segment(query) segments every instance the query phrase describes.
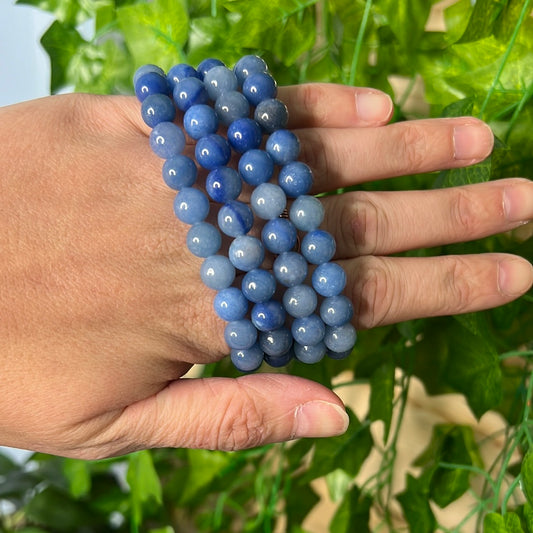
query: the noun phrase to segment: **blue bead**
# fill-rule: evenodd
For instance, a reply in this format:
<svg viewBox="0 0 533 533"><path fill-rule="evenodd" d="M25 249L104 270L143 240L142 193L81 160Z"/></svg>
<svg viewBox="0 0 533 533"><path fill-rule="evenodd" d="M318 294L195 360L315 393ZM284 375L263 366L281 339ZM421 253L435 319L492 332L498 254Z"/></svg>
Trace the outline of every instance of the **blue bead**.
<svg viewBox="0 0 533 533"><path fill-rule="evenodd" d="M228 257L236 269L247 272L258 268L264 260L265 254L263 246L260 240L254 237L246 235L240 235L233 240L229 248Z"/></svg>
<svg viewBox="0 0 533 533"><path fill-rule="evenodd" d="M324 342L329 350L338 353L342 353L352 349L356 343L357 335L354 327L350 322L343 325L336 327L327 326L324 338Z"/></svg>
<svg viewBox="0 0 533 533"><path fill-rule="evenodd" d="M311 315L317 307L318 299L317 295L313 288L307 285L302 284L287 288L283 296L283 305L288 314L295 318L302 318Z"/></svg>
<svg viewBox="0 0 533 533"><path fill-rule="evenodd" d="M200 79L204 79L205 76L209 70L216 66L224 66L224 64L221 60L214 58L206 58L198 65L197 70L200 75Z"/></svg>
<svg viewBox="0 0 533 533"><path fill-rule="evenodd" d="M250 203L254 214L263 219L267 220L279 217L283 212L286 206L287 200L284 191L277 185L269 183L262 183L256 188L252 192Z"/></svg>
<svg viewBox="0 0 533 533"><path fill-rule="evenodd" d="M265 353L264 358L265 363L274 368L280 368L288 365L294 357L294 352L292 348L287 352L280 356L270 356Z"/></svg>
<svg viewBox="0 0 533 533"><path fill-rule="evenodd" d="M240 195L242 187L242 181L237 171L230 167L222 166L211 171L208 175L206 181L206 191L211 198L216 202L221 203L225 203L231 200L236 200L239 195Z"/></svg>
<svg viewBox="0 0 533 533"><path fill-rule="evenodd" d="M221 94L217 99L215 103L215 110L222 124L229 126L234 121L239 119L248 117L250 110L249 104L245 96L241 93L237 91L229 91Z"/></svg>
<svg viewBox="0 0 533 533"><path fill-rule="evenodd" d="M266 150L277 165L284 165L290 162L297 160L300 150L300 142L296 135L291 131L283 129L276 130L268 138L266 144Z"/></svg>
<svg viewBox="0 0 533 533"><path fill-rule="evenodd" d="M162 171L162 175L165 182L171 189L179 190L185 187L191 187L196 182L197 174L197 167L192 159L182 154L178 154L166 160L163 165Z"/></svg>
<svg viewBox="0 0 533 533"><path fill-rule="evenodd" d="M246 77L242 85L242 91L245 97L247 98L251 105L256 106L263 100L275 98L277 93L277 86L276 82L272 76L265 72L255 72Z"/></svg>
<svg viewBox="0 0 533 533"><path fill-rule="evenodd" d="M296 198L302 195L308 194L313 184L313 176L310 167L303 162L295 161L283 166L280 170L278 178L278 182L288 197Z"/></svg>
<svg viewBox="0 0 533 533"><path fill-rule="evenodd" d="M235 269L227 257L220 255L213 255L206 258L201 265L200 274L203 283L208 287L215 290L220 290L230 287L235 278Z"/></svg>
<svg viewBox="0 0 533 533"><path fill-rule="evenodd" d="M290 350L293 341L291 333L289 329L285 327L282 327L275 330L266 332L259 332L259 345L264 353L270 356L281 356Z"/></svg>
<svg viewBox="0 0 533 533"><path fill-rule="evenodd" d="M144 101L150 94L163 94L168 95L170 92L169 84L165 76L155 71L150 71L144 74L143 74L138 77L134 86L135 94L140 102Z"/></svg>
<svg viewBox="0 0 533 533"><path fill-rule="evenodd" d="M273 266L273 272L276 279L283 285L289 287L302 284L306 280L308 269L308 263L302 255L296 252L292 252L281 253L275 260Z"/></svg>
<svg viewBox="0 0 533 533"><path fill-rule="evenodd" d="M295 341L300 344L305 346L310 345L315 345L323 340L326 330L326 326L318 315L314 314L305 317L297 318L292 322L291 331Z"/></svg>
<svg viewBox="0 0 533 533"><path fill-rule="evenodd" d="M222 243L222 238L218 229L214 226L206 222L200 222L191 226L187 233L187 247L194 256L205 258L215 254L219 251Z"/></svg>
<svg viewBox="0 0 533 533"><path fill-rule="evenodd" d="M139 67L135 72L133 78L133 85L136 85L139 78L145 74L150 72L154 72L164 77L165 73L163 69L157 65L151 64L146 64Z"/></svg>
<svg viewBox="0 0 533 533"><path fill-rule="evenodd" d="M176 105L180 110L185 111L194 105L201 104L206 104L208 101L208 95L206 90L202 81L197 78L191 77L184 78L175 85L173 91L173 98Z"/></svg>
<svg viewBox="0 0 533 533"><path fill-rule="evenodd" d="M203 221L207 216L209 212L209 202L207 196L200 190L190 187L184 187L177 194L174 201L174 211L177 218L181 221L191 225Z"/></svg>
<svg viewBox="0 0 533 533"><path fill-rule="evenodd" d="M149 137L150 145L154 153L159 157L167 159L179 154L183 151L186 143L185 136L181 129L177 125L172 122L159 122L152 130Z"/></svg>
<svg viewBox="0 0 533 533"><path fill-rule="evenodd" d="M177 64L170 68L167 74L167 78L172 87L173 87L180 81L185 78L190 77L194 77L200 79L200 75L196 69L190 65L182 63Z"/></svg>
<svg viewBox="0 0 533 533"><path fill-rule="evenodd" d="M271 133L279 129L285 129L288 122L288 111L286 105L278 99L268 99L260 102L257 106L254 113L254 118L266 132Z"/></svg>
<svg viewBox="0 0 533 533"><path fill-rule="evenodd" d="M229 287L221 290L215 296L213 304L216 314L223 320L229 322L243 319L248 311L249 302L238 288L233 287Z"/></svg>
<svg viewBox="0 0 533 533"><path fill-rule="evenodd" d="M324 299L320 307L320 315L325 324L329 326L340 326L350 321L353 316L353 306L349 299L341 293L340 295L329 297Z"/></svg>
<svg viewBox="0 0 533 533"><path fill-rule="evenodd" d="M226 139L217 134L211 134L199 139L195 148L195 153L197 161L201 166L209 170L212 170L218 167L227 165L231 156L231 149Z"/></svg>
<svg viewBox="0 0 533 533"><path fill-rule="evenodd" d="M332 235L323 230L317 229L306 234L303 239L301 245L301 252L310 264L319 264L328 262L333 258L336 248L336 244Z"/></svg>
<svg viewBox="0 0 533 533"><path fill-rule="evenodd" d="M233 69L236 75L240 85L242 85L244 81L251 73L258 72L268 72L268 67L266 63L263 59L258 56L254 55L245 55L238 60Z"/></svg>
<svg viewBox="0 0 533 533"><path fill-rule="evenodd" d="M275 292L276 288L276 281L274 277L270 272L258 268L250 271L245 274L242 281L241 289L246 298L252 302L255 303L265 302L271 299Z"/></svg>
<svg viewBox="0 0 533 533"><path fill-rule="evenodd" d="M224 66L219 65L212 68L204 75L204 84L209 96L213 100L215 100L224 92L237 90L238 86L238 82L236 76L233 71Z"/></svg>
<svg viewBox="0 0 533 533"><path fill-rule="evenodd" d="M239 172L243 180L250 185L255 186L268 182L271 178L274 170L274 163L268 153L262 150L257 149L253 149L243 153L239 160L238 167Z"/></svg>
<svg viewBox="0 0 533 533"><path fill-rule="evenodd" d="M258 343L247 349L239 349L241 350L233 349L231 351L231 360L236 369L242 372L252 372L258 369L261 365L263 361L264 355Z"/></svg>
<svg viewBox="0 0 533 533"><path fill-rule="evenodd" d="M233 200L223 205L218 212L218 224L221 231L225 234L231 237L236 237L248 233L253 225L253 214L249 206L239 201Z"/></svg>
<svg viewBox="0 0 533 533"><path fill-rule="evenodd" d="M329 350L327 351L327 355L330 359L337 360L341 360L347 358L352 353L352 349L342 352L336 352Z"/></svg>
<svg viewBox="0 0 533 533"><path fill-rule="evenodd" d="M256 343L258 335L257 329L254 326L249 320L245 319L234 321L228 323L225 329L224 335L226 342L230 348L236 350L249 349Z"/></svg>
<svg viewBox="0 0 533 533"><path fill-rule="evenodd" d="M192 138L196 140L207 135L216 133L218 126L218 118L214 110L209 106L205 104L199 104L191 106L185 113L183 120L183 126L188 135Z"/></svg>
<svg viewBox="0 0 533 533"><path fill-rule="evenodd" d="M261 234L261 238L266 249L275 254L279 254L290 251L295 247L297 240L297 232L295 227L288 219L280 218L276 218L268 221L263 228Z"/></svg>
<svg viewBox="0 0 533 533"><path fill-rule="evenodd" d="M227 132L227 138L232 148L237 152L242 153L252 149L256 149L260 146L262 139L262 134L261 129L255 120L248 118L242 118L234 121L229 125Z"/></svg>
<svg viewBox="0 0 533 533"><path fill-rule="evenodd" d="M312 284L317 293L325 297L337 296L342 292L346 284L346 275L342 267L335 263L330 262L328 263L324 263L318 266L313 273L312 278Z"/></svg>
<svg viewBox="0 0 533 533"><path fill-rule="evenodd" d="M176 112L173 102L167 95L161 94L151 94L142 102L141 109L141 115L145 123L152 128L161 122L171 122L174 120Z"/></svg>
<svg viewBox="0 0 533 533"><path fill-rule="evenodd" d="M274 300L268 300L270 301L257 303L252 307L251 314L251 320L254 326L260 331L271 331L282 327L285 321L286 313L281 303Z"/></svg>
<svg viewBox="0 0 533 533"><path fill-rule="evenodd" d="M314 345L302 345L298 343L294 343L293 347L296 358L301 362L308 364L313 364L317 363L322 360L326 353L327 349L325 344L322 341Z"/></svg>
<svg viewBox="0 0 533 533"><path fill-rule="evenodd" d="M320 200L312 196L302 195L294 200L289 211L289 217L298 230L308 232L317 229L322 223L324 216L324 208Z"/></svg>

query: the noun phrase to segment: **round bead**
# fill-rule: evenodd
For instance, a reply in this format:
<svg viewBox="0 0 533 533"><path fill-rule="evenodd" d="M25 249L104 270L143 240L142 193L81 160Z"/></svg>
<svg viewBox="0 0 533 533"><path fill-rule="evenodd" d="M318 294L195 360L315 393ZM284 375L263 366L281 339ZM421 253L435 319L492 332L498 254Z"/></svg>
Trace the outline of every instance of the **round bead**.
<svg viewBox="0 0 533 533"><path fill-rule="evenodd" d="M275 260L273 266L273 272L276 279L283 285L289 287L302 284L306 280L308 269L308 263L302 255L296 252L290 251L292 252L281 253Z"/></svg>
<svg viewBox="0 0 533 533"><path fill-rule="evenodd" d="M215 100L224 92L237 90L238 86L238 82L236 76L233 71L222 65L218 65L210 69L204 76L204 84L209 96L213 100Z"/></svg>
<svg viewBox="0 0 533 533"><path fill-rule="evenodd" d="M190 252L195 256L205 258L215 254L219 251L222 243L222 238L218 229L214 226L206 222L200 222L191 226L187 233L187 246Z"/></svg>
<svg viewBox="0 0 533 533"><path fill-rule="evenodd" d="M266 63L263 59L258 56L254 55L245 55L238 60L233 69L236 75L240 85L242 85L244 81L251 73L258 72L268 72L268 67Z"/></svg>
<svg viewBox="0 0 533 533"><path fill-rule="evenodd" d="M254 269L245 274L242 281L241 289L245 297L250 301L254 303L266 302L271 299L275 292L276 288L276 281L273 275L268 271L261 269Z"/></svg>
<svg viewBox="0 0 533 533"><path fill-rule="evenodd" d="M174 201L174 211L177 218L184 223L191 225L202 221L207 217L209 210L209 202L207 196L200 190L190 187L184 187L177 194Z"/></svg>
<svg viewBox="0 0 533 533"><path fill-rule="evenodd" d="M244 349L249 349L257 342L258 333L253 324L248 319L243 319L230 322L226 325L224 335L226 342L231 349L241 350Z"/></svg>
<svg viewBox="0 0 533 533"><path fill-rule="evenodd" d="M340 295L329 297L324 299L320 307L320 315L325 324L329 326L340 326L350 321L353 316L353 306L349 299L341 293Z"/></svg>
<svg viewBox="0 0 533 533"><path fill-rule="evenodd" d="M312 196L302 195L294 200L289 211L289 217L298 230L308 232L319 228L324 218L324 208L321 201L319 199Z"/></svg>
<svg viewBox="0 0 533 533"><path fill-rule="evenodd" d="M269 74L265 72L255 72L246 77L242 85L242 92L252 106L256 106L263 100L275 98L277 93L277 85L273 77Z"/></svg>
<svg viewBox="0 0 533 533"><path fill-rule="evenodd" d="M214 58L206 58L198 65L197 70L202 80L206 77L205 76L210 69L217 66L224 66L224 64L221 60Z"/></svg>
<svg viewBox="0 0 533 533"><path fill-rule="evenodd" d="M313 364L317 363L322 360L325 355L327 351L326 345L322 341L314 345L302 345L295 342L293 346L295 357L300 361L307 364Z"/></svg>
<svg viewBox="0 0 533 533"><path fill-rule="evenodd" d="M152 128L161 122L171 122L174 120L176 112L173 102L166 94L151 94L142 102L141 109L141 115L145 123Z"/></svg>
<svg viewBox="0 0 533 533"><path fill-rule="evenodd" d="M295 318L302 318L311 315L316 309L318 301L317 295L313 288L307 285L302 284L287 288L283 296L283 305L288 314Z"/></svg>
<svg viewBox="0 0 533 533"><path fill-rule="evenodd" d="M252 191L250 203L253 211L258 217L267 220L277 218L282 214L286 206L287 200L284 191L277 185L269 183L262 183Z"/></svg>
<svg viewBox="0 0 533 533"><path fill-rule="evenodd" d="M313 176L310 167L301 161L294 161L283 166L280 170L278 178L278 182L288 197L296 198L302 195L308 194L311 188L313 181Z"/></svg>
<svg viewBox="0 0 533 533"><path fill-rule="evenodd" d="M267 99L259 103L256 108L254 114L255 119L266 132L271 133L279 129L285 129L288 122L288 110L284 103L277 99Z"/></svg>
<svg viewBox="0 0 533 533"><path fill-rule="evenodd" d="M266 302L257 303L252 307L251 314L251 320L254 326L260 331L271 331L282 327L285 321L286 313L281 303L274 300L270 300Z"/></svg>
<svg viewBox="0 0 533 533"><path fill-rule="evenodd" d="M227 257L220 255L213 255L206 258L201 265L200 274L203 283L208 287L215 290L221 290L229 287L233 283L235 276L235 269Z"/></svg>
<svg viewBox="0 0 533 533"><path fill-rule="evenodd" d="M239 289L234 287L230 287L220 290L215 296L213 304L215 312L221 319L229 322L243 319L248 311L248 301Z"/></svg>
<svg viewBox="0 0 533 533"><path fill-rule="evenodd" d="M211 198L216 202L221 203L225 203L231 200L235 200L240 195L242 187L242 181L237 171L230 167L222 166L211 171L208 175L206 181L206 191Z"/></svg>
<svg viewBox="0 0 533 533"><path fill-rule="evenodd" d="M264 356L264 361L270 366L274 368L279 368L288 365L294 356L294 352L292 348L287 352L280 356L270 356L266 354Z"/></svg>
<svg viewBox="0 0 533 533"><path fill-rule="evenodd" d="M173 87L180 81L185 78L190 77L194 77L200 79L200 75L195 68L187 64L181 63L177 64L170 68L167 74L167 78L172 87Z"/></svg>
<svg viewBox="0 0 533 533"><path fill-rule="evenodd" d="M173 93L173 98L176 105L180 110L185 111L194 105L201 104L206 104L208 101L208 95L203 83L198 78L188 77L181 80L174 86Z"/></svg>
<svg viewBox="0 0 533 533"><path fill-rule="evenodd" d="M239 119L248 117L250 110L249 104L245 96L241 93L237 91L229 91L221 94L217 99L215 103L215 110L220 120L224 125L229 126L234 121Z"/></svg>
<svg viewBox="0 0 533 533"><path fill-rule="evenodd" d="M312 284L317 293L325 297L329 297L339 295L343 290L346 284L346 275L342 267L335 263L330 262L328 263L324 263L318 266L313 273L312 278Z"/></svg>
<svg viewBox="0 0 533 533"><path fill-rule="evenodd" d="M232 148L237 152L242 153L252 149L256 149L261 145L262 135L261 129L255 120L248 118L242 118L236 120L229 125L227 132L227 138Z"/></svg>
<svg viewBox="0 0 533 533"><path fill-rule="evenodd" d="M151 64L146 64L139 67L135 72L133 78L133 85L136 85L139 78L145 74L150 72L154 72L164 77L165 73L163 69L157 65Z"/></svg>
<svg viewBox="0 0 533 533"><path fill-rule="evenodd" d="M288 219L280 218L275 218L266 223L261 233L261 238L266 249L275 254L291 251L297 243L297 232L295 227Z"/></svg>
<svg viewBox="0 0 533 533"><path fill-rule="evenodd" d="M273 331L259 332L259 344L263 352L270 356L281 356L291 349L293 339L290 330L285 327L281 327Z"/></svg>
<svg viewBox="0 0 533 533"><path fill-rule="evenodd" d="M226 139L217 134L211 134L199 139L196 145L195 150L196 159L199 164L206 169L211 170L221 166L225 166L229 162L231 155L231 149Z"/></svg>
<svg viewBox="0 0 533 533"><path fill-rule="evenodd" d="M263 246L260 240L254 237L246 235L240 235L233 240L229 248L228 257L236 269L247 272L258 268L263 262L265 254Z"/></svg>
<svg viewBox="0 0 533 533"><path fill-rule="evenodd" d="M353 349L350 349L343 352L336 352L329 350L327 352L327 356L332 359L335 360L341 360L346 358L351 354L352 350Z"/></svg>
<svg viewBox="0 0 533 533"><path fill-rule="evenodd" d="M216 133L218 126L218 118L214 110L209 106L205 104L198 104L192 106L185 112L183 120L183 126L188 135L195 140L210 134Z"/></svg>
<svg viewBox="0 0 533 533"><path fill-rule="evenodd" d="M183 151L186 143L185 136L181 129L177 125L172 122L160 122L154 127L150 133L150 145L154 153L159 157L167 159L179 154Z"/></svg>
<svg viewBox="0 0 533 533"><path fill-rule="evenodd" d="M163 165L162 171L162 175L166 185L175 190L180 190L185 187L190 187L195 183L197 176L197 167L192 159L182 154L178 154L166 160Z"/></svg>
<svg viewBox="0 0 533 533"><path fill-rule="evenodd" d="M292 322L291 331L295 341L303 345L315 345L322 341L326 331L326 326L317 314L313 314L306 317L297 318Z"/></svg>
<svg viewBox="0 0 533 533"><path fill-rule="evenodd" d="M326 263L333 258L336 248L336 244L332 235L323 230L317 229L306 234L303 239L301 245L301 253L306 258L309 263L316 264Z"/></svg>
<svg viewBox="0 0 533 533"><path fill-rule="evenodd" d="M329 350L338 353L342 353L352 349L355 344L357 337L356 331L354 327L350 322L343 325L336 327L327 326L324 338L324 342Z"/></svg>
<svg viewBox="0 0 533 533"><path fill-rule="evenodd" d="M161 74L156 71L149 71L139 76L134 85L134 90L137 97L140 102L144 101L150 94L163 94L168 95L170 92L169 84L164 74Z"/></svg>
<svg viewBox="0 0 533 533"><path fill-rule="evenodd" d="M247 349L232 349L230 357L232 362L236 369L242 372L252 372L258 369L261 365L263 361L264 355L258 343L255 343L253 346Z"/></svg>
<svg viewBox="0 0 533 533"><path fill-rule="evenodd" d="M262 150L257 149L253 149L243 153L239 160L238 167L239 172L243 180L250 185L255 186L268 182L271 178L274 170L274 163L268 153Z"/></svg>
<svg viewBox="0 0 533 533"><path fill-rule="evenodd" d="M297 160L300 150L300 143L298 138L292 131L281 129L273 132L268 138L266 144L266 150L277 165L284 165L290 162Z"/></svg>
<svg viewBox="0 0 533 533"><path fill-rule="evenodd" d="M231 237L235 237L246 234L252 228L253 222L253 214L250 208L245 203L234 200L223 205L218 212L218 224L221 231L225 234Z"/></svg>

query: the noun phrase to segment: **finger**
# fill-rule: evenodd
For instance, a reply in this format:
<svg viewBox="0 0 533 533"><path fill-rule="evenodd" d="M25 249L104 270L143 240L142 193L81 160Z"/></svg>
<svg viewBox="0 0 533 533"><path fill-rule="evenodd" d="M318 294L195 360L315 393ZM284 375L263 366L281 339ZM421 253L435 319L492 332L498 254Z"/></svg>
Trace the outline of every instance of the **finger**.
<svg viewBox="0 0 533 533"><path fill-rule="evenodd" d="M301 159L311 166L314 173L313 193L323 192L364 182L391 177L466 166L483 160L490 154L493 144L493 135L489 127L480 120L470 117L444 119L430 119L397 123L378 128L352 129L303 129L296 132L301 142Z"/></svg>
<svg viewBox="0 0 533 533"><path fill-rule="evenodd" d="M338 262L346 269L348 281L345 294L353 301L356 327L369 328L417 318L467 313L500 306L513 300L526 292L533 284L533 266L522 258L506 254L495 253L466 256L446 256L427 258L389 258L366 256L352 260Z"/></svg>
<svg viewBox="0 0 533 533"><path fill-rule="evenodd" d="M384 255L420 248L473 240L513 229L533 218L533 182L525 179L513 178L453 188L419 191L377 192L354 192L324 198L325 216L323 228L335 236L337 244L336 258L347 258L365 254Z"/></svg>
<svg viewBox="0 0 533 533"><path fill-rule="evenodd" d="M385 124L390 120L393 112L393 102L387 94L375 89L354 87L324 83L311 83L279 88L278 96L287 106L289 110L289 128L305 128L322 127L337 128L379 126Z"/></svg>

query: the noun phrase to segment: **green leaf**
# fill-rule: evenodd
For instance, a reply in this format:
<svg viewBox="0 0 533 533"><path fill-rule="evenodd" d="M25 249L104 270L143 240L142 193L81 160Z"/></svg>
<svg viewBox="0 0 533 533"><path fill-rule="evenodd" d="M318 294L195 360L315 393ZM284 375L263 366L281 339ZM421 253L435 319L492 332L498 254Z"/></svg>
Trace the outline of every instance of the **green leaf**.
<svg viewBox="0 0 533 533"><path fill-rule="evenodd" d="M352 476L349 476L343 469L336 469L326 475L325 479L331 501L336 503L342 500L348 491L353 480Z"/></svg>
<svg viewBox="0 0 533 533"><path fill-rule="evenodd" d="M492 35L495 22L506 2L490 0L477 0L475 4L466 29L459 42L465 43L475 41L488 37Z"/></svg>
<svg viewBox="0 0 533 533"><path fill-rule="evenodd" d="M87 495L90 491L91 487L91 477L89 463L85 461L72 459L64 459L62 470L69 483L69 489L72 496L77 499Z"/></svg>
<svg viewBox="0 0 533 533"><path fill-rule="evenodd" d="M81 9L79 0L17 0L16 4L28 5L51 13L59 22L72 25L80 22L86 18L88 14Z"/></svg>
<svg viewBox="0 0 533 533"><path fill-rule="evenodd" d="M521 525L520 517L516 513L512 512L507 512L504 517L505 528L508 533L525 533Z"/></svg>
<svg viewBox="0 0 533 533"><path fill-rule="evenodd" d="M330 533L366 533L370 531L369 527L370 511L372 504L372 497L362 495L358 487L354 486L346 495L338 509L333 517L329 527Z"/></svg>
<svg viewBox="0 0 533 533"><path fill-rule="evenodd" d="M302 524L305 518L320 500L320 499L308 483L297 487L291 487L292 490L288 490L285 500L285 511L287 518L287 530L294 531Z"/></svg>
<svg viewBox="0 0 533 533"><path fill-rule="evenodd" d="M494 513L489 513L485 516L483 524L483 529L484 533L507 533L503 517L499 514L492 512Z"/></svg>
<svg viewBox="0 0 533 533"><path fill-rule="evenodd" d="M529 450L526 454L522 462L521 466L521 470L522 488L529 504L533 506L533 451Z"/></svg>
<svg viewBox="0 0 533 533"><path fill-rule="evenodd" d="M391 359L376 369L371 377L370 383L371 389L369 415L370 420L374 421L379 420L383 420L385 429L384 438L386 443L388 437L392 418L394 395L395 373L395 365Z"/></svg>
<svg viewBox="0 0 533 533"><path fill-rule="evenodd" d="M405 490L397 496L397 498L402 508L406 520L410 527L410 531L415 531L418 533L434 533L436 522L434 515L429 504L429 488L427 480L422 477L417 479L409 474L407 476L407 486Z"/></svg>

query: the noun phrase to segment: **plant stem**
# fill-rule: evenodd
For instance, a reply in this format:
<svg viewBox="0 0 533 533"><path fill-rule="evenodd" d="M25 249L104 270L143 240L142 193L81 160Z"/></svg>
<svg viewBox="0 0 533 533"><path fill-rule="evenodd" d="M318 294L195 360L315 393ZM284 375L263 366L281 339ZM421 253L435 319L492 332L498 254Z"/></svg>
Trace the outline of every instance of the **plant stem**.
<svg viewBox="0 0 533 533"><path fill-rule="evenodd" d="M355 82L356 74L363 41L365 32L369 17L371 6L372 8L372 0L366 0L365 7L363 15L359 29L356 41L350 69L350 73L348 81L348 85L352 86Z"/></svg>

